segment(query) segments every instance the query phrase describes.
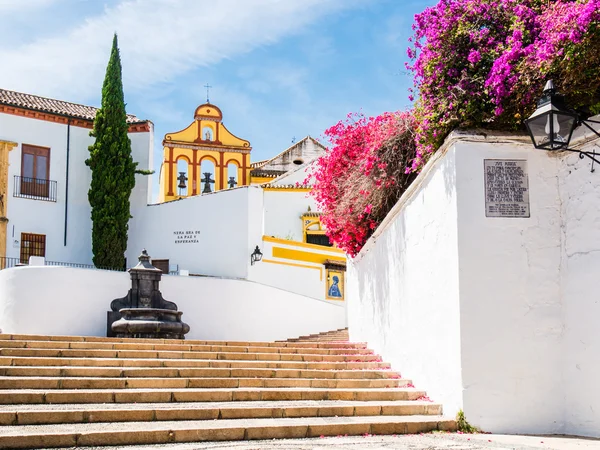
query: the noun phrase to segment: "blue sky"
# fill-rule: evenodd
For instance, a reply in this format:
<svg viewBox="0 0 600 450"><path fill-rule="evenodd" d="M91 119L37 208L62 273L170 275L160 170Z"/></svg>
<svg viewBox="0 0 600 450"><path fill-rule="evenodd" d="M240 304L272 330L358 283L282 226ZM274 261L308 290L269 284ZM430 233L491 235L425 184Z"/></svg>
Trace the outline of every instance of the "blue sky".
<svg viewBox="0 0 600 450"><path fill-rule="evenodd" d="M222 109L226 126L235 134L250 141L253 148L251 160L256 161L275 155L306 135L321 137L324 130L351 112L361 110L369 115L410 107L407 90L413 82L404 67L413 16L436 1L372 0L4 0L0 0L0 12L4 31L0 46L0 60L7 63L0 72L0 87L70 101L98 106L113 31L118 33L123 66L125 95L128 112L155 123L156 170L162 157L161 141L165 133L180 130L192 122L194 109L206 99L205 83L212 85L210 100Z"/></svg>

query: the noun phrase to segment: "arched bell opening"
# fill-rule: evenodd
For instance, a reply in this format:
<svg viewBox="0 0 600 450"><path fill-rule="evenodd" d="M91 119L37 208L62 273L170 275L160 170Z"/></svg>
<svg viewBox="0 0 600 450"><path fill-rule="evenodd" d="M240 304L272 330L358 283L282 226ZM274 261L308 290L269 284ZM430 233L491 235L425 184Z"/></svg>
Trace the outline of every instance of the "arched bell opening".
<svg viewBox="0 0 600 450"><path fill-rule="evenodd" d="M210 159L206 158L201 161L200 170L200 185L202 194L210 193L216 190L216 166L214 161Z"/></svg>
<svg viewBox="0 0 600 450"><path fill-rule="evenodd" d="M227 185L230 189L235 187L239 185L239 165L235 162L229 162L227 166Z"/></svg>
<svg viewBox="0 0 600 450"><path fill-rule="evenodd" d="M189 183L189 162L185 159L181 158L177 160L177 168L176 166L177 174L176 179L177 183L175 192L176 192L178 196L185 197L190 194Z"/></svg>

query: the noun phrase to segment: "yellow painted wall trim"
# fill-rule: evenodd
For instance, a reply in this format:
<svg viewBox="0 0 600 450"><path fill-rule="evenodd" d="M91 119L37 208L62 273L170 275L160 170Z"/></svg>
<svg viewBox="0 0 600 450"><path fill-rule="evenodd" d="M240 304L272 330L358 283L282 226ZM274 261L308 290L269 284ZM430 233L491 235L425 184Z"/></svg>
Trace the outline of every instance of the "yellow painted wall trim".
<svg viewBox="0 0 600 450"><path fill-rule="evenodd" d="M291 192L309 192L313 189L311 188L280 188L266 186L262 188L266 191Z"/></svg>
<svg viewBox="0 0 600 450"><path fill-rule="evenodd" d="M9 160L8 155L11 150L18 145L16 142L0 140L0 196L2 197L2 201L0 204L0 257L6 257L6 251L7 225L8 219L5 217L8 199L8 172Z"/></svg>
<svg viewBox="0 0 600 450"><path fill-rule="evenodd" d="M272 256L277 258L316 263L320 264L324 264L328 260L340 261L344 262L347 260L344 258L331 256L310 252L279 247L272 247Z"/></svg>
<svg viewBox="0 0 600 450"><path fill-rule="evenodd" d="M282 265L297 267L311 269L315 269L319 271L320 279L321 282L323 279L323 269L320 267L313 266L300 264L284 262L285 261L278 261L266 259L263 259L261 262L273 264L277 264Z"/></svg>
<svg viewBox="0 0 600 450"><path fill-rule="evenodd" d="M336 253L340 255L345 255L344 251L333 247L329 247L313 244L276 238L267 236L263 236L263 241L268 242L300 247L327 252ZM336 258L345 261L345 257L343 258ZM334 256L330 259L336 259Z"/></svg>
<svg viewBox="0 0 600 450"><path fill-rule="evenodd" d="M275 178L267 177L262 177L252 176L251 179L251 183L254 184L263 184L272 182Z"/></svg>

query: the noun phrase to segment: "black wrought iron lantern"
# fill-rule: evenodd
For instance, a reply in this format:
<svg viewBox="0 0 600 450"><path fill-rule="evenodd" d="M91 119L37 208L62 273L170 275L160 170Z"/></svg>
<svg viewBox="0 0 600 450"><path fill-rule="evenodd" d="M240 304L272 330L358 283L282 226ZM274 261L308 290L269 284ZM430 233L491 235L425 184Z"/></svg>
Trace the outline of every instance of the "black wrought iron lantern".
<svg viewBox="0 0 600 450"><path fill-rule="evenodd" d="M552 151L564 150L578 153L581 159L586 157L592 160L592 172L594 172L594 163L600 163L596 158L596 151L588 152L569 148L570 143L574 129L579 125L583 125L600 138L600 134L590 123L600 124L600 121L584 120L574 111L568 108L562 95L558 94L553 82L549 80L546 84L542 96L538 102L536 111L530 117L524 121L535 148Z"/></svg>
<svg viewBox="0 0 600 450"><path fill-rule="evenodd" d="M251 255L251 265L254 265L255 262L258 262L262 260L262 257L263 255L258 246L257 245L254 251Z"/></svg>
<svg viewBox="0 0 600 450"><path fill-rule="evenodd" d="M524 122L526 126L535 148L553 151L565 149L568 147L574 130L578 123L578 114L568 111L563 96L558 94L552 80L549 80L546 84L542 96L538 102L536 111Z"/></svg>

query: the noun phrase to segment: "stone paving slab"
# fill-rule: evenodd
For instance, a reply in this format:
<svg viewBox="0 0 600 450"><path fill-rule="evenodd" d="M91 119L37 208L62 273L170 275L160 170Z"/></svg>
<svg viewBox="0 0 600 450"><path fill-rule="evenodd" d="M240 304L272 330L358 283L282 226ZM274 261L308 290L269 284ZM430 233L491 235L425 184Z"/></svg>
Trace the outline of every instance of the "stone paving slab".
<svg viewBox="0 0 600 450"><path fill-rule="evenodd" d="M600 440L582 438L554 436L550 437L534 436L492 435L462 435L451 433L434 433L430 434L395 436L341 437L337 438L333 437L307 439L252 441L241 441L151 445L108 447L86 447L87 450L221 450L229 449L240 450L372 450L481 450L487 449L502 450L538 450L542 449L565 450L595 450L600 449Z"/></svg>

